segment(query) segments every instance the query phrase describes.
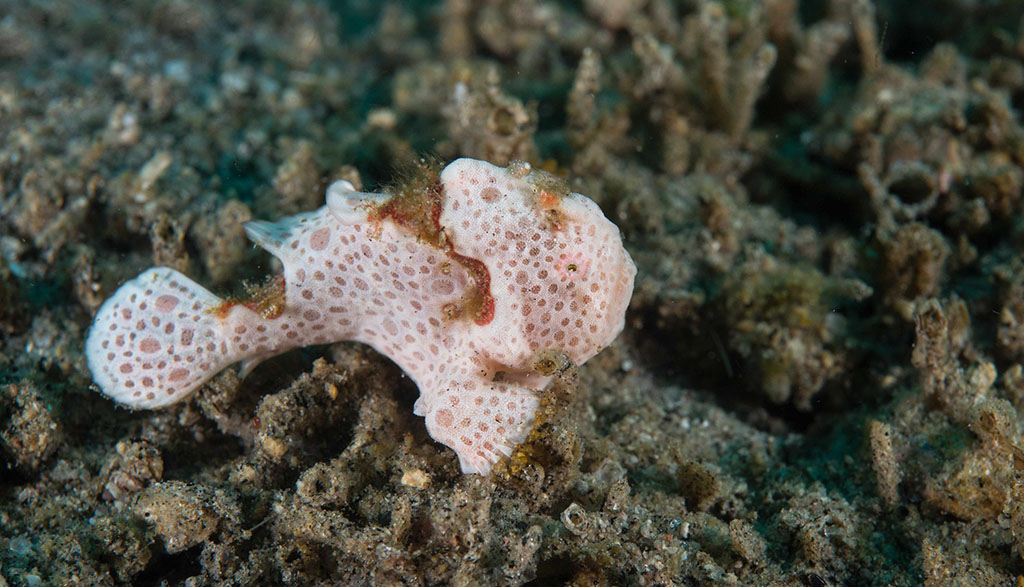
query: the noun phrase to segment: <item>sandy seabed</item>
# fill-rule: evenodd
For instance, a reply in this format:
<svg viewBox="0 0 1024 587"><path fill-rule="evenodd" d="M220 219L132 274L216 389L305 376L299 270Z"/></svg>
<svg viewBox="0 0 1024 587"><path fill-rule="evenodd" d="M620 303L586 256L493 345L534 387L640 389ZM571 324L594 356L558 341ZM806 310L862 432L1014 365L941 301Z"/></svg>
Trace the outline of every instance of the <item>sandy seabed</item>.
<svg viewBox="0 0 1024 587"><path fill-rule="evenodd" d="M944 0L925 13L911 3L863 0L655 0L374 2L36 1L0 0L0 585L115 585L1015 585L1024 580L1024 463L1020 423L1024 400L1024 127L1024 11L1016 0ZM420 156L530 162L595 200L619 228L639 271L624 333L583 367L560 363L529 438L489 476L462 475L454 452L431 440L412 408L418 390L388 359L355 342L308 348L267 361L244 379L229 368L185 402L159 411L128 411L96 392L82 349L92 315L115 287L153 265L170 266L225 295L280 271L278 263L246 240L241 224L318 208L328 183L341 178L371 190L389 186L396 169Z"/></svg>

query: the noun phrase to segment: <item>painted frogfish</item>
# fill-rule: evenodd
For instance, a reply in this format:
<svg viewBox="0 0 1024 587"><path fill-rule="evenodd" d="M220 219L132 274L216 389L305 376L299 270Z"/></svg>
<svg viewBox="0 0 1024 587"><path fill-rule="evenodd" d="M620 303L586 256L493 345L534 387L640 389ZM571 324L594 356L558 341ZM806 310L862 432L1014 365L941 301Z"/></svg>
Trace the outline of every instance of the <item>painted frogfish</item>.
<svg viewBox="0 0 1024 587"><path fill-rule="evenodd" d="M397 363L420 389L413 411L424 418L430 436L457 452L463 472L484 474L528 436L542 391L552 377L535 369L537 354L555 349L580 365L607 346L622 330L636 270L616 227L589 198L570 191L562 179L519 162L503 168L479 160L461 159L389 193L363 193L346 181L336 181L327 188L325 207L275 222L253 221L244 225L249 238L281 260L284 271L247 297L222 299L172 268L154 267L122 285L99 309L86 341L87 363L102 393L133 408L158 408L184 399L224 368L241 361L243 377L263 359L298 347L347 340L364 342Z"/></svg>

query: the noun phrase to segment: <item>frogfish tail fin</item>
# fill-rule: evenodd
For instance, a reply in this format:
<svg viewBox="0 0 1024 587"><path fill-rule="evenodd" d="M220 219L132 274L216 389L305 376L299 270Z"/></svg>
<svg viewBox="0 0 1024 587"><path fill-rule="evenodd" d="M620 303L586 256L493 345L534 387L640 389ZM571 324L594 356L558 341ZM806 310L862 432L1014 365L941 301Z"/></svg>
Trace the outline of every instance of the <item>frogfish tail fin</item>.
<svg viewBox="0 0 1024 587"><path fill-rule="evenodd" d="M136 408L154 408L173 403L194 391L237 358L229 356L224 321L214 310L223 303L220 298L175 270L163 266L150 269L124 284L100 307L86 340L85 352L89 368L103 393L120 402Z"/></svg>

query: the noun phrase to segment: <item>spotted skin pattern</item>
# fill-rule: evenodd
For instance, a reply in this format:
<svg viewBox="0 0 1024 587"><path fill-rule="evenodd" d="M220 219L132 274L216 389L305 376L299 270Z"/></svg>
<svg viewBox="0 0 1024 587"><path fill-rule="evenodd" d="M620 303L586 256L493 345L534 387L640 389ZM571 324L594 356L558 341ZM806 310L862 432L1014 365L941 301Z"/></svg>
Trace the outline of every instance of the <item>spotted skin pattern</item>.
<svg viewBox="0 0 1024 587"><path fill-rule="evenodd" d="M370 345L400 366L420 388L414 412L425 418L429 435L457 452L463 472L484 474L525 439L537 410L539 394L551 379L532 369L538 351L559 349L580 365L610 343L622 329L625 309L631 295L635 270L616 228L592 201L576 193L551 194L539 174L524 163L502 168L480 161L460 158L440 172L441 204L437 228L443 232L445 248L429 243L392 218L370 218L373 208L388 200L388 195L357 192L348 182L338 181L328 189L326 207L273 222L247 222L248 237L281 259L284 267L283 310L270 316L242 303L229 304L178 272L164 267L153 268L121 286L99 309L86 343L86 356L95 381L105 394L134 408L156 408L182 400L224 368L241 361L244 376L262 359L302 346L353 339ZM483 293L493 301L493 311L473 317L459 311Z"/></svg>

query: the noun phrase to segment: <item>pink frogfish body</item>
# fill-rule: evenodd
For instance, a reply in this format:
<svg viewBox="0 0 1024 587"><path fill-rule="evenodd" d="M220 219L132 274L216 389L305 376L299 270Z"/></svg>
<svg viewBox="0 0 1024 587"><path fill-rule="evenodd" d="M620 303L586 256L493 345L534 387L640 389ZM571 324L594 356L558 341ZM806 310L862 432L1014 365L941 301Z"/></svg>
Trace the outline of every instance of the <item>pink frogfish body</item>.
<svg viewBox="0 0 1024 587"><path fill-rule="evenodd" d="M590 199L568 191L559 180L522 162L503 168L481 161L460 158L445 167L422 196L361 193L344 180L328 187L325 207L270 223L256 220L245 225L248 237L282 260L283 274L258 301L225 301L173 269L156 266L123 285L100 307L86 341L86 357L95 381L106 395L133 408L158 408L184 399L225 367L241 361L243 377L259 361L297 347L347 340L365 342L397 363L420 389L413 412L424 417L429 435L457 452L463 472L484 474L528 436L542 391L551 378L533 369L539 351L558 350L580 365L610 343L622 329L636 270L622 243L619 231Z"/></svg>

